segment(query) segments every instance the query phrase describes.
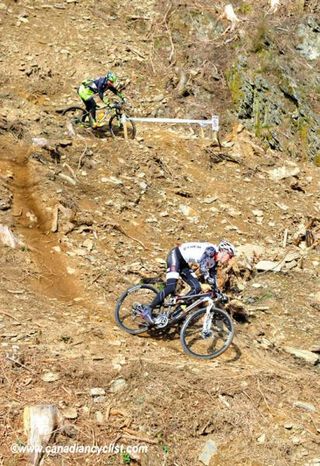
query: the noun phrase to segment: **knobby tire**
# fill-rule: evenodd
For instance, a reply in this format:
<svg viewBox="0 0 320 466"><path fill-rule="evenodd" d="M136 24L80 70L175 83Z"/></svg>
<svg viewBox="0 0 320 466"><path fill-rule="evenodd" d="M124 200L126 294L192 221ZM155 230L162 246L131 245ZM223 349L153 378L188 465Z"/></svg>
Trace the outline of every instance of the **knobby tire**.
<svg viewBox="0 0 320 466"><path fill-rule="evenodd" d="M133 335L137 335L147 331L150 328L148 324L144 322L142 318L133 318L132 305L135 301L141 304L148 304L154 298L158 291L155 287L147 284L141 284L129 288L120 296L116 304L115 313L115 319L118 326L126 332Z"/></svg>
<svg viewBox="0 0 320 466"><path fill-rule="evenodd" d="M188 316L181 329L180 335L180 339L184 352L190 356L206 360L216 358L226 351L231 344L234 336L235 329L231 318L227 312L218 308L214 308L213 317L211 328L213 334L213 338L204 339L201 335L201 330L203 323L202 317L204 317L206 313L206 308L201 308ZM219 348L214 348L214 337L217 342L220 337L221 339L222 330L219 331L219 325L217 325L219 321L225 326L227 330L227 334L222 337L223 346ZM194 350L192 346L193 344L198 345L199 348L204 348L200 353L198 349ZM190 336L192 340L188 340Z"/></svg>
<svg viewBox="0 0 320 466"><path fill-rule="evenodd" d="M109 123L109 129L111 134L114 138L119 137L120 137L124 138L124 129L119 116L118 115L114 115L110 118ZM127 130L128 138L130 139L134 139L136 135L136 127L134 122L128 119L127 124Z"/></svg>

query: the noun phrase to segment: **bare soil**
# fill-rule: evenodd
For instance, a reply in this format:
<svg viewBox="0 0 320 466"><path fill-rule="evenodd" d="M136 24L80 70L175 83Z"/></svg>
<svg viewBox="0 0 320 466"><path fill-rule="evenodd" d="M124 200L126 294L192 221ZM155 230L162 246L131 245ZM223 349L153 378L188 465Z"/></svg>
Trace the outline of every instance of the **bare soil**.
<svg viewBox="0 0 320 466"><path fill-rule="evenodd" d="M15 250L0 244L0 351L0 463L6 466L27 464L27 455L11 453L11 444L27 442L23 429L23 408L35 404L56 404L65 419L53 442L60 445L107 445L114 442L123 445L148 445L148 452L140 454L59 454L44 456L42 465L109 465L127 464L181 466L200 465L199 456L208 438L214 441L218 449L209 466L242 465L316 465L320 461L319 364L313 365L286 352L286 346L309 350L319 347L319 211L320 169L304 160L291 161L287 154L264 149L256 138L239 125L222 129L222 149L209 136L202 140L191 128L139 125L137 139L128 143L110 137L98 138L91 130L81 129L73 138L69 137L65 118L54 110L78 103L75 88L84 78L113 68L127 84L125 91L137 115L151 114L158 107L161 94L178 113L180 98L165 85L173 68L154 61L155 43L148 40L160 17L156 5L146 1L135 7L132 2L94 1L43 1L7 2L0 9L2 57L0 61L1 100L0 137L0 199L11 199L9 208L0 211L0 224L7 225L25 245ZM164 276L167 251L177 243L192 240L218 241L225 236L237 245L263 246L266 250L250 264L238 258L227 271L219 271L219 282L230 296L244 303L246 320L235 315L236 336L230 349L215 361L197 361L182 354L178 331L162 338L154 336L132 337L117 329L113 316L116 300L127 287L146 277ZM294 267L281 272L257 272L253 265L260 259L280 261L290 252L300 253ZM299 169L299 174L274 182L269 171L292 163ZM301 226L310 226L315 241L309 246L297 233ZM230 96L225 88L216 107L223 112L230 104ZM31 142L35 136L48 139L50 148L41 148ZM180 105L192 114L195 95ZM106 394L98 398L91 396L91 388L102 387ZM114 380L125 379L122 390L114 391ZM51 383L42 379L49 371L57 376ZM73 420L67 413L69 408L77 409ZM58 212L57 231L53 228L56 208ZM161 53L170 54L170 40ZM58 150L60 161L51 156Z"/></svg>

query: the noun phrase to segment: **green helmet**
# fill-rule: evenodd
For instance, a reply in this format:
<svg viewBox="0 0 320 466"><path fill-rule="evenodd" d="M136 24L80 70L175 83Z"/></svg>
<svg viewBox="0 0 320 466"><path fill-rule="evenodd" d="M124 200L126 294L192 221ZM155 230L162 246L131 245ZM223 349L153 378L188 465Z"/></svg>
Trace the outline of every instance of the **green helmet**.
<svg viewBox="0 0 320 466"><path fill-rule="evenodd" d="M106 79L110 82L114 84L117 80L117 76L111 71L109 71L106 75Z"/></svg>

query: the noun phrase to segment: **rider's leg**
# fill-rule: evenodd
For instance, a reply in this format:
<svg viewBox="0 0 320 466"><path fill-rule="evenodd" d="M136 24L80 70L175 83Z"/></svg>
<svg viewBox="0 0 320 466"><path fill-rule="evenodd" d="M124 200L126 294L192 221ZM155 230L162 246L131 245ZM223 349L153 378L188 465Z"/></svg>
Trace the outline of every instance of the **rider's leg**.
<svg viewBox="0 0 320 466"><path fill-rule="evenodd" d="M189 267L185 268L181 271L181 276L184 281L189 285L191 289L190 288L189 292L185 295L188 296L201 293L201 285L196 276L194 272L193 272Z"/></svg>
<svg viewBox="0 0 320 466"><path fill-rule="evenodd" d="M177 248L173 248L169 253L167 259L167 265L166 284L165 288L158 293L153 300L149 305L144 305L143 308L144 312L143 316L148 322L153 323L153 319L152 312L155 307L160 306L163 302L166 296L175 292L176 287L179 276L179 272L181 268L184 268L187 264L182 257L180 252Z"/></svg>
<svg viewBox="0 0 320 466"><path fill-rule="evenodd" d="M169 295L174 293L176 288L177 282L178 280L174 278L168 278L166 282L165 288L159 292L149 306L153 309L156 307L161 305L166 297Z"/></svg>
<svg viewBox="0 0 320 466"><path fill-rule="evenodd" d="M95 101L94 98L87 99L89 100L84 101L86 108L86 109L89 113L91 118L91 125L94 125L96 122L96 110L97 106Z"/></svg>
<svg viewBox="0 0 320 466"><path fill-rule="evenodd" d="M78 89L78 93L86 108L90 116L90 122L93 126L96 122L96 108L97 106L95 101L93 97L94 93L90 88L82 84Z"/></svg>
<svg viewBox="0 0 320 466"><path fill-rule="evenodd" d="M170 294L174 294L179 276L181 270L188 266L181 254L179 248L176 247L169 252L167 259L166 285L164 289L158 293L150 305L152 309L162 304L165 298Z"/></svg>

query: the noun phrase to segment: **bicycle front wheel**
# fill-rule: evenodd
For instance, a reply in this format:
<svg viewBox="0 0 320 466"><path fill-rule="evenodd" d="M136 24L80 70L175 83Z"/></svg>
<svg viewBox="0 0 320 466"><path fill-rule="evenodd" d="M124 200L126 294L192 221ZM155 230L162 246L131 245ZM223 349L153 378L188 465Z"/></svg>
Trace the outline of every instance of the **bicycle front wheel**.
<svg viewBox="0 0 320 466"><path fill-rule="evenodd" d="M78 106L74 106L66 109L62 112L62 115L68 115L73 126L74 125L78 126L85 125L90 125L88 113L84 108Z"/></svg>
<svg viewBox="0 0 320 466"><path fill-rule="evenodd" d="M212 313L212 318L210 326L205 325L206 315L206 309L202 308L191 314L186 320L181 329L180 335L180 339L184 352L194 357L204 359L212 359L220 355L225 352L232 342L234 335L234 326L230 316L226 311L218 308L213 308Z"/></svg>
<svg viewBox="0 0 320 466"><path fill-rule="evenodd" d="M115 310L115 320L120 328L128 333L136 335L144 332L148 330L149 326L141 316L139 316L135 309L138 304L149 304L158 292L156 288L150 285L144 284L140 284L132 287L126 290L120 297L117 302Z"/></svg>
<svg viewBox="0 0 320 466"><path fill-rule="evenodd" d="M119 137L123 138L125 137L124 130L124 126L122 122L121 121L121 116L117 115L114 115L110 118L109 123L109 128L111 133L113 137ZM136 135L136 127L134 122L130 120L127 120L126 124L127 128L127 137L130 139L134 139Z"/></svg>

